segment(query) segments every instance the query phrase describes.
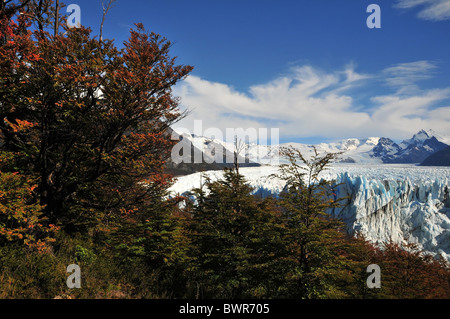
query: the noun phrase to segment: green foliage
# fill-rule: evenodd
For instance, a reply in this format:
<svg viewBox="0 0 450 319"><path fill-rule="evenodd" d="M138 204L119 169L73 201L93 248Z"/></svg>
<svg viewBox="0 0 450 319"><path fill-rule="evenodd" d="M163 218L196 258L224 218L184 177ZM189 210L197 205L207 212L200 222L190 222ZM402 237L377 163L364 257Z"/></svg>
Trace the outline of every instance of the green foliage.
<svg viewBox="0 0 450 319"><path fill-rule="evenodd" d="M96 259L96 255L94 254L92 250L82 247L84 246L78 245L76 246L75 255L75 259L77 263L86 264L91 264Z"/></svg>
<svg viewBox="0 0 450 319"><path fill-rule="evenodd" d="M327 153L321 157L314 147L314 154L310 159L306 159L299 150L292 148L283 148L280 153L289 160L289 164L282 164L280 168L280 174L275 176L285 181L285 189L280 195L279 205L286 219L287 231L285 240L290 253L287 257L289 270L287 274L288 297L301 298L323 298L345 296L347 295L337 284L345 265L345 258L341 257L345 250L346 241L343 229L343 223L327 215L326 209L337 207L340 199L336 200L331 197L332 182L320 179L320 175L338 154Z"/></svg>
<svg viewBox="0 0 450 319"><path fill-rule="evenodd" d="M182 297L186 286L185 272L189 265L190 258L187 253L190 242L185 233L185 219L178 207L179 199L167 200L161 199L167 195L162 189L162 192L138 211L127 215L112 233L107 240L111 247L116 260L121 266L129 270L129 278L142 291L147 290L147 294L169 297Z"/></svg>
<svg viewBox="0 0 450 319"><path fill-rule="evenodd" d="M224 173L224 179L216 182L206 181L206 192L201 189L194 190L199 203L191 207L193 217L190 225L196 268L192 275L197 283L196 297L212 298L216 297L235 298L267 297L277 290L277 281L278 256L283 249L281 240L283 229L279 213L275 210L275 206L271 200L261 201L251 194L251 189L236 169L226 169Z"/></svg>

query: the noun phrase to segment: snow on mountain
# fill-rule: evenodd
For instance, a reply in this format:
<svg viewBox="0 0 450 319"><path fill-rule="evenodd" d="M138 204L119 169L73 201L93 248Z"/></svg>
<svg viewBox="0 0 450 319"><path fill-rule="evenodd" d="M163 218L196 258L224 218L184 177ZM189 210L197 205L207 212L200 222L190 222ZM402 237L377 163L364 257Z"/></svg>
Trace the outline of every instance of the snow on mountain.
<svg viewBox="0 0 450 319"><path fill-rule="evenodd" d="M354 164L335 164L323 173L322 178L336 180L341 184L335 191L339 197L350 197L342 208L329 211L335 216L341 219L346 223L349 233L359 232L372 242L379 243L389 240L402 244L406 241L416 243L423 249L433 255L440 254L450 261L450 201L449 188L450 168L444 167L425 167L403 164L364 165ZM276 178L270 178L270 175L278 172L278 166L242 167L240 171L254 189L254 193L263 196L271 194L277 194L283 189L284 183ZM205 175L214 180L221 178L223 173L219 171L210 171L179 177L170 190L174 193L183 194L195 187L200 187L205 181Z"/></svg>
<svg viewBox="0 0 450 319"><path fill-rule="evenodd" d="M450 145L450 135L444 135L434 131L430 129L426 132L431 136L434 136L438 141L448 145Z"/></svg>
<svg viewBox="0 0 450 319"><path fill-rule="evenodd" d="M387 159L383 162L388 163L420 163L424 160L429 156L443 149L449 145L445 143L449 139L445 136L437 133L432 130L422 130L417 133L410 139L402 141L399 145L400 149L393 157Z"/></svg>
<svg viewBox="0 0 450 319"><path fill-rule="evenodd" d="M400 145L402 148L406 148L408 145L413 144L420 146L421 146L425 143L424 142L433 137L434 137L440 142L445 144L450 145L450 136L444 135L434 131L435 130L429 129L427 130L422 130L415 134L413 136L411 139L408 139L401 142Z"/></svg>
<svg viewBox="0 0 450 319"><path fill-rule="evenodd" d="M361 139L351 138L336 142L324 143L315 144L314 146L319 153L330 152L334 153L341 152L340 161L344 163L370 163L375 164L382 163L381 159L371 156L371 150L377 145L379 138L377 137L372 137L365 139ZM278 158L280 148L292 146L292 147L301 151L303 155L307 158L313 155L314 153L312 145L299 143L284 143L279 145L275 145L270 147L253 144L249 145L248 150L249 154L257 155L259 150L260 154L266 154L265 159L270 158L274 159L275 157L280 162L285 161L281 158Z"/></svg>
<svg viewBox="0 0 450 319"><path fill-rule="evenodd" d="M404 149L408 147L409 145L414 144L420 146L424 143L423 142L430 138L433 135L431 130L430 129L429 132L422 130L415 134L414 134L412 138L410 139L403 140L400 144L400 147Z"/></svg>
<svg viewBox="0 0 450 319"><path fill-rule="evenodd" d="M380 138L376 146L371 150L373 158L374 157L379 158L383 161L381 162L386 162L392 160L401 149L395 142L388 138Z"/></svg>
<svg viewBox="0 0 450 319"><path fill-rule="evenodd" d="M374 164L383 163L420 163L426 158L432 154L450 145L450 136L438 133L430 129L431 130L422 130L417 133L410 139L406 139L398 144L391 139L384 137L371 137L363 139L351 138L329 143L321 143L314 145L319 152L342 152L341 158L341 162L346 163ZM277 145L263 145L252 142L243 145L244 147L240 153L242 160L246 158L248 162L253 162L263 164L273 164L281 160L279 156L280 147L292 146L298 149L307 157L313 155L313 150L310 144L294 143L285 143ZM226 142L219 139L215 139L187 134L183 134L197 149L202 150L207 158L220 148L224 154L232 154L235 150L235 146L233 142Z"/></svg>
<svg viewBox="0 0 450 319"><path fill-rule="evenodd" d="M360 139L352 138L330 143L322 143L315 145L319 152L344 152L341 156L341 161L348 163L370 163L374 164L379 163L420 163L430 155L450 145L450 136L437 133L432 130L421 130L410 139L405 140L398 144L389 138L383 137L372 137L365 139ZM309 145L296 143L286 143L281 146L286 146L290 145L301 150L303 154L312 155L312 150Z"/></svg>
<svg viewBox="0 0 450 319"><path fill-rule="evenodd" d="M217 170L221 170L225 167L234 165L234 146L219 139L209 138L201 136L197 136L183 132L178 132L172 129L169 134L172 140L177 141L171 150L171 154L166 163L166 168L167 172L176 176L189 174L200 171ZM248 158L238 155L238 161L242 167L252 166L259 166L260 164L253 162Z"/></svg>

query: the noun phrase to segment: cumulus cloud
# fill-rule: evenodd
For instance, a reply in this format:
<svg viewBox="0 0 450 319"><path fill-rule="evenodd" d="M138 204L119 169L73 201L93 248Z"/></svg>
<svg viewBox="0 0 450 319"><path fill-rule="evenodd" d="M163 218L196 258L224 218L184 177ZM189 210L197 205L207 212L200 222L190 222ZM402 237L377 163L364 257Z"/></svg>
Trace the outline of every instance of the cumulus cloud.
<svg viewBox="0 0 450 319"><path fill-rule="evenodd" d="M247 93L238 92L226 84L207 81L195 76L189 76L174 92L182 98L182 104L191 110L191 115L177 125L192 130L193 120L198 119L203 120L204 125L217 127L223 130L229 127L253 127L257 128L274 127L280 127L280 134L307 137L305 136L340 133L352 131L357 132L369 119L367 114L354 109L352 97L343 93L342 90L366 78L351 69L329 73L323 72L310 66L295 67L288 76L281 77L267 83L250 87Z"/></svg>
<svg viewBox="0 0 450 319"><path fill-rule="evenodd" d="M447 133L449 125L449 116L442 116L448 109L448 107L435 107L441 102L450 99L450 87L443 89L435 89L424 91L420 94L410 95L390 95L373 97L372 100L376 105L371 116L372 125L376 127L379 133L383 132L385 136L390 136L406 137L422 129L432 128L436 131L440 132Z"/></svg>
<svg viewBox="0 0 450 319"><path fill-rule="evenodd" d="M449 125L449 116L442 116L448 108L437 107L450 98L450 88L427 90L421 90L416 82L428 79L435 68L434 64L428 61L418 61L391 66L376 74L370 75L357 72L354 65L348 65L342 70L326 72L310 65L294 67L289 74L275 79L267 83L252 86L245 92L241 92L226 84L208 81L196 76L190 76L175 88L174 93L181 97L181 105L191 111L190 115L178 123L176 127L183 127L193 132L194 120L202 120L204 129L214 127L226 132L226 128L279 128L281 137L301 138L306 137L344 138L349 137L387 136L395 138L405 138L423 128L431 128L445 133ZM386 79L386 84L395 89L393 94L374 96L367 100L365 105L360 105L361 101L358 96L366 87L375 83L380 77Z"/></svg>
<svg viewBox="0 0 450 319"><path fill-rule="evenodd" d="M416 7L420 7L420 10L418 14L418 17L425 20L437 21L441 21L450 19L450 0L397 0L396 7L404 9L408 9Z"/></svg>

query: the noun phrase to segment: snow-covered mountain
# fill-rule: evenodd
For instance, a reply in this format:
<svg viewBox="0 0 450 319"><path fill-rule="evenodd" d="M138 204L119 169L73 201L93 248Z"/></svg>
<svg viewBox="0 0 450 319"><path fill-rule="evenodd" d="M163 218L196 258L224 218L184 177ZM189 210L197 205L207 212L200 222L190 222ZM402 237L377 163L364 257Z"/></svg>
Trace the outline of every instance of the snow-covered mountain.
<svg viewBox="0 0 450 319"><path fill-rule="evenodd" d="M370 151L370 155L375 158L380 158L383 163L393 161L396 157L396 153L397 155L400 151L401 153L402 148L393 141L391 139L382 137L383 138L380 138L376 146Z"/></svg>
<svg viewBox="0 0 450 319"><path fill-rule="evenodd" d="M330 169L324 172L322 178L335 180L341 184L335 191L338 197L349 197L342 208L333 210L329 213L341 219L346 223L349 233L360 232L369 240L375 243L380 243L391 240L400 244L407 242L416 243L419 247L433 255L439 254L450 261L450 199L449 190L450 168L444 167L426 167L409 164L334 164ZM278 166L242 167L240 172L254 189L254 193L264 196L271 194L277 195L283 188L284 183L276 178L269 178L271 174L278 172ZM223 175L222 171L210 171L202 173L196 173L178 178L176 183L170 189L173 194L183 194L195 187L200 187L205 180L201 175L206 174L212 180L220 179Z"/></svg>
<svg viewBox="0 0 450 319"><path fill-rule="evenodd" d="M442 135L438 134L432 130L424 131L426 130L421 130L410 139L402 141L399 145L396 145L398 150L391 158L386 158L385 163L420 163L429 156L443 149L448 146L449 139Z"/></svg>
<svg viewBox="0 0 450 319"><path fill-rule="evenodd" d="M166 162L166 170L176 176L190 174L195 172L211 170L221 170L227 166L232 166L234 162L234 147L232 143L228 143L217 139L213 139L201 136L179 132L169 128L167 133L172 140L176 141L176 145L172 148L170 157ZM237 159L241 166L246 167L258 166L260 165L240 155L238 155Z"/></svg>
<svg viewBox="0 0 450 319"><path fill-rule="evenodd" d="M404 140L398 144L391 139L386 137L373 137L365 139L348 139L335 143L325 144L327 145L319 144L318 149L326 151L343 151L341 162L368 163L420 163L426 158L450 145L450 136L437 133L430 129L426 131L422 130L417 133L410 139Z"/></svg>
<svg viewBox="0 0 450 319"><path fill-rule="evenodd" d="M319 152L343 152L339 159L343 163L369 163L373 164L392 163L420 163L426 158L450 145L450 136L438 133L431 130L422 130L415 134L411 138L398 143L387 137L372 137L361 139L355 138L351 138L329 143L322 143L314 145ZM252 163L257 163L264 164L283 161L279 156L280 147L292 146L300 150L307 157L313 154L313 150L310 144L294 143L285 143L277 145L261 145L254 143L247 143L240 153L241 162ZM225 142L220 140L187 134L181 134L185 140L190 142L198 150L203 150L205 158L211 159L211 154L221 149L222 154L233 154L235 150L234 142ZM225 163L225 155L223 158Z"/></svg>

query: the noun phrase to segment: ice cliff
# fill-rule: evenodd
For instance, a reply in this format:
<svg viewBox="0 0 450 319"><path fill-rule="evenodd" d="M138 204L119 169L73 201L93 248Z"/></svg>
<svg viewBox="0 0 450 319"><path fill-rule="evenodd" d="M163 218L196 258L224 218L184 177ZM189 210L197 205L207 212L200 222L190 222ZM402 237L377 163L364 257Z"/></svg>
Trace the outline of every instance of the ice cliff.
<svg viewBox="0 0 450 319"><path fill-rule="evenodd" d="M350 177L348 173L343 173L338 176L337 181L340 185L334 190L338 198L350 197L343 202L343 207L332 210L331 214L343 220L347 225L350 233L360 232L369 240L375 243L381 243L391 240L400 244L405 242L416 243L424 250L434 255L439 254L450 261L450 202L448 182L447 178L437 178L433 181L420 181L414 183L407 178L400 180L386 180L368 179L363 176Z"/></svg>
<svg viewBox="0 0 450 319"><path fill-rule="evenodd" d="M450 168L426 167L411 165L385 164L381 165L337 165L324 172L322 178L330 180L336 180L339 185L335 190L336 198L348 197L343 203L343 208L331 210L331 214L343 220L346 224L350 233L360 232L367 239L375 243L380 243L391 240L400 244L406 242L416 243L422 249L434 255L441 254L445 259L450 260L450 201L449 190ZM263 197L273 194L278 194L283 188L284 182L268 177L279 170L276 166L242 168L240 172L254 189L254 193ZM208 175L212 180L221 179L222 171L210 171L180 177L171 190L175 193L183 194L195 187L199 187L205 180L201 175Z"/></svg>

